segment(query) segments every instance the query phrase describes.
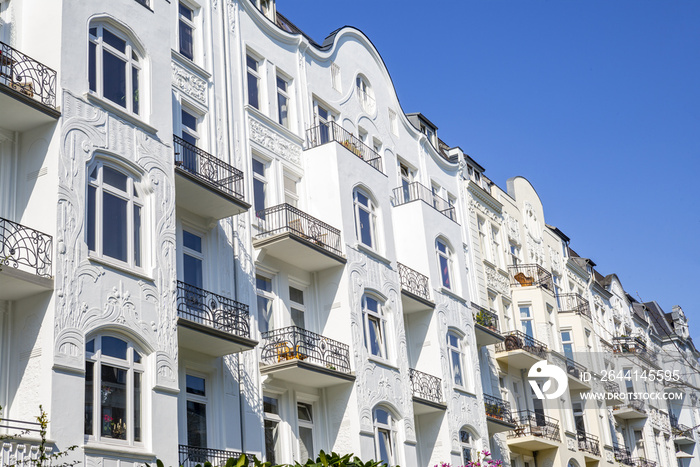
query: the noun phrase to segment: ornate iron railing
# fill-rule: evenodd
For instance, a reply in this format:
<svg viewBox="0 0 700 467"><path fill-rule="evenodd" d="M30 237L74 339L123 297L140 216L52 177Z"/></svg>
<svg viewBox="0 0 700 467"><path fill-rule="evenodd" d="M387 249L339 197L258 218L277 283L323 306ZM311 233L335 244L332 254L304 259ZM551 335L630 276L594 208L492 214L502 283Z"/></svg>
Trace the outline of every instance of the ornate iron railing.
<svg viewBox="0 0 700 467"><path fill-rule="evenodd" d="M0 84L5 86L46 106L56 110L56 71L33 59L3 42L0 42Z"/></svg>
<svg viewBox="0 0 700 467"><path fill-rule="evenodd" d="M513 438L527 436L535 436L559 442L561 442L559 424L557 420L543 414L532 411L526 410L515 413L515 417L516 428L508 434L508 438Z"/></svg>
<svg viewBox="0 0 700 467"><path fill-rule="evenodd" d="M509 423L515 423L511 410L509 402L503 400L494 396L484 394L484 400L486 416L492 419L500 420Z"/></svg>
<svg viewBox="0 0 700 467"><path fill-rule="evenodd" d="M673 414L669 415L672 434L674 438L687 438L694 439L693 432L692 428L682 424L678 424L678 418Z"/></svg>
<svg viewBox="0 0 700 467"><path fill-rule="evenodd" d="M334 122L326 122L318 125L307 130L307 142L310 149L333 141L337 142L378 171L383 173L381 156L375 151L369 147L351 133L346 130Z"/></svg>
<svg viewBox="0 0 700 467"><path fill-rule="evenodd" d="M412 294L428 301L431 301L429 290L429 278L422 274L398 262L398 267L401 284L402 289Z"/></svg>
<svg viewBox="0 0 700 467"><path fill-rule="evenodd" d="M606 381L603 383L606 394L607 393L614 394L616 394L620 392L620 387L618 383L613 381Z"/></svg>
<svg viewBox="0 0 700 467"><path fill-rule="evenodd" d="M633 467L656 467L657 463L653 461L643 458L639 457L641 458L635 458L631 459Z"/></svg>
<svg viewBox="0 0 700 467"><path fill-rule="evenodd" d="M615 460L625 465L629 466L633 466L634 464L632 460L630 451L626 448L617 446L614 446L614 456Z"/></svg>
<svg viewBox="0 0 700 467"><path fill-rule="evenodd" d="M285 203L256 212L259 232L257 236L262 238L283 233L289 233L314 244L336 255L341 256L341 238L339 230L315 218L293 206Z"/></svg>
<svg viewBox="0 0 700 467"><path fill-rule="evenodd" d="M418 182L413 182L406 185L394 188L393 191L393 206L399 206L414 201L420 200L427 204L451 220L456 221L456 211L455 207L439 195L433 193L431 189Z"/></svg>
<svg viewBox="0 0 700 467"><path fill-rule="evenodd" d="M221 467L226 465L228 459L232 458L237 460L244 454L237 451L215 449L184 445L179 445L179 465L185 467L194 467L198 465L203 465L208 462L215 467Z"/></svg>
<svg viewBox="0 0 700 467"><path fill-rule="evenodd" d="M249 314L249 307L232 299L224 297L200 288L178 281L177 286L177 307L178 317L218 330L243 337L250 337Z"/></svg>
<svg viewBox="0 0 700 467"><path fill-rule="evenodd" d="M413 396L416 397L433 402L439 403L443 403L442 390L442 380L436 376L430 375L414 369L409 369L409 375Z"/></svg>
<svg viewBox="0 0 700 467"><path fill-rule="evenodd" d="M498 315L472 302L471 306L472 304L474 323L489 329L497 333L499 332L499 324Z"/></svg>
<svg viewBox="0 0 700 467"><path fill-rule="evenodd" d="M546 270L541 266L537 264L520 264L509 266L509 270L512 287L519 287L534 286L541 287L550 291L554 291L554 286L551 273Z"/></svg>
<svg viewBox="0 0 700 467"><path fill-rule="evenodd" d="M521 349L526 351L541 359L547 359L547 345L520 331L511 331L506 334L503 342L496 344L496 352L501 352Z"/></svg>
<svg viewBox="0 0 700 467"><path fill-rule="evenodd" d="M243 172L208 153L200 149L177 136L173 135L175 166L205 183L212 185L215 188L241 201L244 201L244 177Z"/></svg>
<svg viewBox="0 0 700 467"><path fill-rule="evenodd" d="M639 399L629 399L625 404L619 405L614 407L613 411L618 411L623 409L630 408L642 413L646 413L646 409L643 400Z"/></svg>
<svg viewBox="0 0 700 467"><path fill-rule="evenodd" d="M589 453L596 456L600 456L600 448L599 437L589 434L584 431L577 431L578 449Z"/></svg>
<svg viewBox="0 0 700 467"><path fill-rule="evenodd" d="M0 217L0 270L4 267L12 267L44 277L52 277L52 237L46 234Z"/></svg>
<svg viewBox="0 0 700 467"><path fill-rule="evenodd" d="M556 297L560 306L559 313L567 313L571 312L591 318L591 314L588 300L577 293L568 293L564 294L560 294Z"/></svg>
<svg viewBox="0 0 700 467"><path fill-rule="evenodd" d="M587 372L587 368L583 365L574 361L570 358L566 358L566 370L568 374L580 380L582 379L582 375Z"/></svg>
<svg viewBox="0 0 700 467"><path fill-rule="evenodd" d="M290 360L307 361L329 369L345 373L350 373L349 346L340 342L331 339L296 326L291 326L284 328L272 330L261 334L264 341L261 353L261 359L263 363L268 365Z"/></svg>
<svg viewBox="0 0 700 467"><path fill-rule="evenodd" d="M634 337L626 336L617 336L613 338L613 353L643 353L647 351L647 347L646 343L644 339L638 336Z"/></svg>

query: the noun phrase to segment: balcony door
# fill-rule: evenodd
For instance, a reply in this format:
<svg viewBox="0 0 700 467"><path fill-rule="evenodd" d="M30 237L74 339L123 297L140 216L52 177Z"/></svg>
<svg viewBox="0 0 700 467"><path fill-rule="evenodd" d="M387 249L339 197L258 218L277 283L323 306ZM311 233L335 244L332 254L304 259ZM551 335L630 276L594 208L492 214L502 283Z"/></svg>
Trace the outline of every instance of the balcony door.
<svg viewBox="0 0 700 467"><path fill-rule="evenodd" d="M641 430L634 430L634 440L635 440L633 457L638 458L646 458L645 446L644 441L643 434Z"/></svg>
<svg viewBox="0 0 700 467"><path fill-rule="evenodd" d="M198 145L199 138L198 127L198 117L191 112L183 109L181 111L181 137L185 142L190 144L185 145L181 148L182 154L180 155L184 169L192 173L198 173L197 166L197 155L195 149Z"/></svg>
<svg viewBox="0 0 700 467"><path fill-rule="evenodd" d="M203 268L202 237L190 232L183 230L183 281L186 285L186 302L188 318L195 321L200 322L203 318L207 318L204 311L203 277Z"/></svg>
<svg viewBox="0 0 700 467"><path fill-rule="evenodd" d="M332 123L334 119L332 113L318 102L315 102L314 109L314 114L316 122L318 126L318 132L317 136L319 139L319 144L324 144L330 141Z"/></svg>
<svg viewBox="0 0 700 467"><path fill-rule="evenodd" d="M522 332L530 338L534 339L534 335L532 315L530 306L520 306L519 309L520 313L521 327Z"/></svg>
<svg viewBox="0 0 700 467"><path fill-rule="evenodd" d="M187 410L186 414L187 432L187 443L189 448L207 448L207 395L206 380L200 377L188 374L186 377L186 398ZM191 461L202 462L207 460L204 452L197 449L191 449L189 455Z"/></svg>

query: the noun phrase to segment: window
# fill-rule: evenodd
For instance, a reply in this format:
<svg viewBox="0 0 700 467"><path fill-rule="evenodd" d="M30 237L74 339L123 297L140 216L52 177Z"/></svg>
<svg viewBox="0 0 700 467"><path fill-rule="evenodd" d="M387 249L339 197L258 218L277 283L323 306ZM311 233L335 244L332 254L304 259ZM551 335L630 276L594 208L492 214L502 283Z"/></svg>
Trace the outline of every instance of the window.
<svg viewBox="0 0 700 467"><path fill-rule="evenodd" d="M583 405L581 401L572 403L574 422L577 433L580 440L582 436L584 440L586 436L586 430L583 409Z"/></svg>
<svg viewBox="0 0 700 467"><path fill-rule="evenodd" d="M496 226L492 225L490 230L491 230L492 257L494 260L494 264L499 267L501 266L501 260L500 262L501 252L500 243L499 230Z"/></svg>
<svg viewBox="0 0 700 467"><path fill-rule="evenodd" d="M88 248L98 256L110 257L138 268L142 266L142 222L143 200L139 193L135 182L133 178L111 167L99 162L92 166L89 177L87 203L88 212L87 239Z"/></svg>
<svg viewBox="0 0 700 467"><path fill-rule="evenodd" d="M284 173L284 182L285 203L298 208L299 195L298 194L298 185L299 179L294 175L288 173Z"/></svg>
<svg viewBox="0 0 700 467"><path fill-rule="evenodd" d="M342 92L341 81L341 71L339 66L334 62L332 62L330 67L332 88L338 92Z"/></svg>
<svg viewBox="0 0 700 467"><path fill-rule="evenodd" d="M452 276L452 251L443 240L439 239L436 242L436 248L442 286L451 290L453 289Z"/></svg>
<svg viewBox="0 0 700 467"><path fill-rule="evenodd" d="M272 329L273 323L273 310L274 296L272 292L272 280L264 275L258 274L256 276L257 303L259 326L259 332L264 333Z"/></svg>
<svg viewBox="0 0 700 467"><path fill-rule="evenodd" d="M552 274L552 277L555 297L557 304L558 309L561 311L562 309L562 305L560 296L561 292L560 283L560 279L558 275L556 274Z"/></svg>
<svg viewBox="0 0 700 467"><path fill-rule="evenodd" d="M397 113L390 109L388 110L389 116L390 130L393 135L398 136L398 126Z"/></svg>
<svg viewBox="0 0 700 467"><path fill-rule="evenodd" d="M276 78L277 88L278 119L278 122L286 128L290 128L289 115L289 104L290 100L288 90L289 83L285 78L278 74Z"/></svg>
<svg viewBox="0 0 700 467"><path fill-rule="evenodd" d="M475 450L473 446L473 439L471 433L467 429L463 428L459 433L461 451L462 453L462 461L465 465L469 462L476 459Z"/></svg>
<svg viewBox="0 0 700 467"><path fill-rule="evenodd" d="M363 244L371 248L376 248L376 209L373 201L363 190L357 189L353 192L354 200L354 205L356 232L358 240Z"/></svg>
<svg viewBox="0 0 700 467"><path fill-rule="evenodd" d="M186 284L199 288L203 288L203 266L202 239L199 235L183 230L183 279Z"/></svg>
<svg viewBox="0 0 700 467"><path fill-rule="evenodd" d="M364 76L358 75L356 78L356 85L358 93L358 97L361 105L364 111L368 113L373 113L375 108L375 102L373 92L368 82Z"/></svg>
<svg viewBox="0 0 700 467"><path fill-rule="evenodd" d="M246 55L247 71L247 81L248 103L251 106L259 110L260 109L259 88L259 83L260 79L258 70L259 66L259 61L250 55Z"/></svg>
<svg viewBox="0 0 700 467"><path fill-rule="evenodd" d="M315 121L319 128L319 132L317 136L320 144L324 144L330 141L332 123L334 120L334 116L325 106L314 100L314 111Z"/></svg>
<svg viewBox="0 0 700 467"><path fill-rule="evenodd" d="M144 367L141 354L129 343L119 338L110 336L97 336L86 343L85 404L84 432L93 440L120 440L129 444L140 443L142 439L142 421L141 414L143 402L143 381Z"/></svg>
<svg viewBox="0 0 700 467"><path fill-rule="evenodd" d="M562 330L560 333L562 344L562 346L565 356L569 359L573 360L573 343L572 334L571 330Z"/></svg>
<svg viewBox="0 0 700 467"><path fill-rule="evenodd" d="M490 254L490 250L487 245L486 224L485 220L481 217L477 217L477 228L479 236L479 243L482 254L482 259L487 261L491 261Z"/></svg>
<svg viewBox="0 0 700 467"><path fill-rule="evenodd" d="M634 393L634 383L632 377L632 368L630 367L625 367L624 369L623 367L623 372L625 383L626 393L630 394Z"/></svg>
<svg viewBox="0 0 700 467"><path fill-rule="evenodd" d="M465 381L463 370L463 361L461 343L461 338L453 332L449 332L447 335L447 343L453 380L454 384L463 388Z"/></svg>
<svg viewBox="0 0 700 467"><path fill-rule="evenodd" d="M533 324L532 319L530 306L519 306L521 325L521 329L523 333L532 338L534 338Z"/></svg>
<svg viewBox="0 0 700 467"><path fill-rule="evenodd" d="M384 359L388 358L385 338L386 336L385 321L383 316L382 307L379 301L371 296L365 295L362 302L363 308L364 336L365 346L369 352L373 355Z"/></svg>
<svg viewBox="0 0 700 467"><path fill-rule="evenodd" d="M378 139L374 138L373 141L373 150L378 154L382 153L381 152L382 144Z"/></svg>
<svg viewBox="0 0 700 467"><path fill-rule="evenodd" d="M88 74L90 91L108 100L134 114L140 114L140 104L139 87L142 68L140 55L130 41L126 37L102 24L90 26L89 33L89 70Z"/></svg>
<svg viewBox="0 0 700 467"><path fill-rule="evenodd" d="M194 32L194 11L183 3L179 3L179 33L178 37L179 43L179 52L184 56L190 60L194 60L194 44L193 40Z"/></svg>
<svg viewBox="0 0 700 467"><path fill-rule="evenodd" d="M297 405L298 430L299 446L299 462L304 463L315 455L313 440L313 415L312 406L306 403L298 402Z"/></svg>
<svg viewBox="0 0 700 467"><path fill-rule="evenodd" d="M303 329L306 329L305 322L304 290L290 286L289 288L290 306L290 312L293 325Z"/></svg>
<svg viewBox="0 0 700 467"><path fill-rule="evenodd" d="M396 445L396 434L395 421L390 413L382 408L376 408L373 415L374 425L375 451L375 458L384 462L389 466L395 466L397 462L395 447Z"/></svg>
<svg viewBox="0 0 700 467"><path fill-rule="evenodd" d="M187 442L188 446L198 447L203 448L207 448L207 422L206 409L207 403L206 380L200 377L187 374L186 378Z"/></svg>
<svg viewBox="0 0 700 467"><path fill-rule="evenodd" d="M264 396L263 401L264 423L265 451L266 461L276 465L280 458L281 442L281 437L279 431L281 419L279 413L279 402L276 397Z"/></svg>
<svg viewBox="0 0 700 467"><path fill-rule="evenodd" d="M265 200L267 188L266 169L266 164L258 159L253 157L252 161L253 177L253 189L254 207L257 217L263 219L265 218L264 210L266 205Z"/></svg>
<svg viewBox="0 0 700 467"><path fill-rule="evenodd" d="M192 112L183 108L181 111L181 138L192 145L196 146L199 139L198 126L198 122L199 118Z"/></svg>
<svg viewBox="0 0 700 467"><path fill-rule="evenodd" d="M413 172L409 166L402 162L398 160L399 175L401 183L402 192L403 199L399 200L402 204L408 202L412 200L411 191L411 183L413 182L414 176Z"/></svg>

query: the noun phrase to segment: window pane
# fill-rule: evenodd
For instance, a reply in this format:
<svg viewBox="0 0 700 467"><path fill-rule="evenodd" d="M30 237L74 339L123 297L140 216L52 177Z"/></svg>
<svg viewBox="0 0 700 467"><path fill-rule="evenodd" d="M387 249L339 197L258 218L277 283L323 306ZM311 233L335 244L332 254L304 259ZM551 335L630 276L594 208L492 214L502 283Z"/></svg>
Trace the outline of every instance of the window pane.
<svg viewBox="0 0 700 467"><path fill-rule="evenodd" d="M182 110L181 115L182 122L183 126L184 126L191 129L194 131L198 130L197 129L197 119L195 116L184 110Z"/></svg>
<svg viewBox="0 0 700 467"><path fill-rule="evenodd" d="M205 389L205 379L203 378L190 375L186 375L186 393L202 396L206 396Z"/></svg>
<svg viewBox="0 0 700 467"><path fill-rule="evenodd" d="M85 405L84 428L84 434L89 435L93 435L93 425L94 403L94 362L86 362L85 385Z"/></svg>
<svg viewBox="0 0 700 467"><path fill-rule="evenodd" d="M247 61L246 59L247 67L255 71L257 71L258 66L258 62L252 57L249 55L247 55Z"/></svg>
<svg viewBox="0 0 700 467"><path fill-rule="evenodd" d="M362 209L358 209L359 221L360 237L360 241L367 246L372 247L373 245L370 221L371 223L370 213Z"/></svg>
<svg viewBox="0 0 700 467"><path fill-rule="evenodd" d="M439 257L441 272L442 285L446 288L450 289L451 287L450 275L449 266L449 262L447 258L441 255Z"/></svg>
<svg viewBox="0 0 700 467"><path fill-rule="evenodd" d="M282 94L278 92L278 122L287 128L288 125L288 98Z"/></svg>
<svg viewBox="0 0 700 467"><path fill-rule="evenodd" d="M437 244L438 250L443 253L447 253L447 248L445 244L441 242L438 241Z"/></svg>
<svg viewBox="0 0 700 467"><path fill-rule="evenodd" d="M375 412L375 418L376 422L384 425L388 425L389 423L389 416L388 412L382 409L376 409Z"/></svg>
<svg viewBox="0 0 700 467"><path fill-rule="evenodd" d="M187 19L192 20L193 18L193 11L189 8L181 3L179 5L179 14Z"/></svg>
<svg viewBox="0 0 700 467"><path fill-rule="evenodd" d="M248 72L248 79L247 77L248 85L248 104L257 109L259 108L258 83L258 78L254 75Z"/></svg>
<svg viewBox="0 0 700 467"><path fill-rule="evenodd" d="M126 424L127 416L126 412L127 402L127 391L126 384L128 371L103 364L101 368L101 387L100 389L102 401L101 420L101 436L116 439L126 439L126 432L127 428Z"/></svg>
<svg viewBox="0 0 700 467"><path fill-rule="evenodd" d="M528 307L520 307L519 309L521 318L529 318L530 316L530 308Z"/></svg>
<svg viewBox="0 0 700 467"><path fill-rule="evenodd" d="M103 243L103 251L104 255L127 262L127 201L108 193L103 192L103 217L102 221Z"/></svg>
<svg viewBox="0 0 700 467"><path fill-rule="evenodd" d="M134 217L133 221L134 225L134 262L135 266L140 267L141 265L141 208L138 206L134 206Z"/></svg>
<svg viewBox="0 0 700 467"><path fill-rule="evenodd" d="M461 361L461 356L459 352L451 351L452 359L452 364L454 380L455 385L463 386L463 381Z"/></svg>
<svg viewBox="0 0 700 467"><path fill-rule="evenodd" d="M127 176L120 172L109 167L104 166L103 169L103 179L104 183L125 192L127 191Z"/></svg>
<svg viewBox="0 0 700 467"><path fill-rule="evenodd" d="M300 462L304 463L314 455L313 442L313 432L311 428L307 427L299 427L299 436Z"/></svg>
<svg viewBox="0 0 700 467"><path fill-rule="evenodd" d="M96 66L96 44L90 41L89 46L89 89L94 92L98 91L97 90Z"/></svg>
<svg viewBox="0 0 700 467"><path fill-rule="evenodd" d="M459 341L458 337L453 334L448 334L448 341L449 345L455 348L459 348Z"/></svg>
<svg viewBox="0 0 700 467"><path fill-rule="evenodd" d="M290 286L289 288L290 300L296 303L303 304L304 304L304 300L303 291L299 289Z"/></svg>
<svg viewBox="0 0 700 467"><path fill-rule="evenodd" d="M193 28L180 19L179 27L180 53L188 59L193 60Z"/></svg>
<svg viewBox="0 0 700 467"><path fill-rule="evenodd" d="M272 323L272 301L258 295L257 300L258 313L259 325L259 331L262 333L269 331L271 327Z"/></svg>
<svg viewBox="0 0 700 467"><path fill-rule="evenodd" d="M277 399L272 397L264 396L263 401L263 409L265 413L277 414L279 413L278 408L278 401Z"/></svg>
<svg viewBox="0 0 700 467"><path fill-rule="evenodd" d="M524 320L522 321L521 322L522 326L522 330L527 336L532 337L534 338L534 334L531 320Z"/></svg>
<svg viewBox="0 0 700 467"><path fill-rule="evenodd" d="M127 349L128 347L126 342L120 339L108 336L103 336L101 344L102 355L109 356L120 359L125 360L127 359Z"/></svg>
<svg viewBox="0 0 700 467"><path fill-rule="evenodd" d="M85 348L86 353L94 353L95 351L95 341L96 340L92 339L90 341L86 343Z"/></svg>
<svg viewBox="0 0 700 467"><path fill-rule="evenodd" d="M297 327L305 329L305 322L304 311L299 309L293 308L291 310L291 317L293 325L297 326Z"/></svg>
<svg viewBox="0 0 700 467"><path fill-rule="evenodd" d="M200 288L204 287L203 286L202 260L189 255L185 254L183 256L184 282L189 285Z"/></svg>
<svg viewBox="0 0 700 467"><path fill-rule="evenodd" d="M279 442L278 431L278 423L274 421L265 420L265 443L266 461L276 465L277 453L277 446Z"/></svg>
<svg viewBox="0 0 700 467"><path fill-rule="evenodd" d="M141 356L137 351L132 349L134 358L134 363L141 363Z"/></svg>
<svg viewBox="0 0 700 467"><path fill-rule="evenodd" d="M141 395L142 393L141 388L142 374L135 371L134 376L134 441L141 441Z"/></svg>
<svg viewBox="0 0 700 467"><path fill-rule="evenodd" d="M103 51L103 86L104 84L103 94L105 98L125 108L126 108L126 65L125 61L106 51Z"/></svg>
<svg viewBox="0 0 700 467"><path fill-rule="evenodd" d="M381 329L381 325L379 320L375 317L370 316L368 319L370 352L374 355L384 357Z"/></svg>
<svg viewBox="0 0 700 467"><path fill-rule="evenodd" d="M201 253L202 251L201 243L202 241L201 237L199 236L183 230L183 243L184 247L188 248L197 252Z"/></svg>
<svg viewBox="0 0 700 467"><path fill-rule="evenodd" d="M379 305L378 301L368 296L366 297L365 298L365 305L367 309L378 313L379 311Z"/></svg>
<svg viewBox="0 0 700 467"><path fill-rule="evenodd" d="M119 51L125 54L126 48L126 42L106 29L103 29L103 39L105 43L113 47Z"/></svg>
<svg viewBox="0 0 700 467"><path fill-rule="evenodd" d="M132 67L132 95L133 93L132 100L132 109L135 114L139 115L139 71L136 67Z"/></svg>
<svg viewBox="0 0 700 467"><path fill-rule="evenodd" d="M187 431L188 445L198 447L207 447L206 418L206 405L202 403L191 401L187 401Z"/></svg>
<svg viewBox="0 0 700 467"><path fill-rule="evenodd" d="M96 188L92 186L88 186L88 197L87 201L88 209L87 236L87 244L90 251L95 251L95 232L97 223L96 216Z"/></svg>
<svg viewBox="0 0 700 467"><path fill-rule="evenodd" d="M257 289L269 292L272 290L272 284L271 279L268 278L260 275L256 275L256 287Z"/></svg>
<svg viewBox="0 0 700 467"><path fill-rule="evenodd" d="M378 438L379 456L380 460L384 461L387 465L391 465L391 458L392 450L390 438L390 431L383 429L379 429L377 434Z"/></svg>
<svg viewBox="0 0 700 467"><path fill-rule="evenodd" d="M298 419L304 421L313 422L312 413L312 407L310 404L302 403L297 403L298 413Z"/></svg>
<svg viewBox="0 0 700 467"><path fill-rule="evenodd" d="M254 201L256 213L265 210L265 184L262 180L254 179Z"/></svg>

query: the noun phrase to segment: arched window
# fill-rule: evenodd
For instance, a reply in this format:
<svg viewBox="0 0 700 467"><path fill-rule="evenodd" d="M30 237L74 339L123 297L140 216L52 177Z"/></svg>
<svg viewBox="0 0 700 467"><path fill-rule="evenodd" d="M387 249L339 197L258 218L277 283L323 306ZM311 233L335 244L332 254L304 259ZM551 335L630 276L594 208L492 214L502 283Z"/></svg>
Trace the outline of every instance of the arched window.
<svg viewBox="0 0 700 467"><path fill-rule="evenodd" d="M464 371L464 362L461 338L453 330L447 333L447 343L453 381L456 386L464 387L466 382Z"/></svg>
<svg viewBox="0 0 700 467"><path fill-rule="evenodd" d="M373 417L374 425L375 453L376 459L383 461L389 466L393 466L397 464L396 447L396 423L389 411L380 407L374 408Z"/></svg>
<svg viewBox="0 0 700 467"><path fill-rule="evenodd" d="M382 309L382 305L379 300L369 295L364 295L362 300L363 312L363 322L364 328L365 346L369 352L373 355L384 359L388 358L386 342L386 323Z"/></svg>
<svg viewBox="0 0 700 467"><path fill-rule="evenodd" d="M358 93L358 98L363 109L366 113L373 114L375 109L375 101L373 92L371 87L367 79L362 75L358 75L356 78L356 85Z"/></svg>
<svg viewBox="0 0 700 467"><path fill-rule="evenodd" d="M87 209L87 242L89 250L100 256L112 258L138 268L142 268L142 244L143 240L142 223L144 201L133 178L123 172L100 162L91 166L88 184Z"/></svg>
<svg viewBox="0 0 700 467"><path fill-rule="evenodd" d="M355 189L353 193L356 231L357 237L360 242L368 247L376 249L377 237L376 233L377 217L375 204L371 197L363 190L359 189Z"/></svg>
<svg viewBox="0 0 700 467"><path fill-rule="evenodd" d="M446 288L454 291L453 280L453 255L452 251L446 242L441 239L436 239L436 251L442 286Z"/></svg>
<svg viewBox="0 0 700 467"><path fill-rule="evenodd" d="M129 444L142 442L143 375L144 371L143 357L129 342L113 336L102 335L95 337L87 342L85 347L86 359L85 388L85 413L84 432L93 440L120 440Z"/></svg>
<svg viewBox="0 0 700 467"><path fill-rule="evenodd" d="M459 437L460 445L462 456L462 461L465 465L469 462L477 459L477 451L474 445L474 440L470 430L463 426L459 433Z"/></svg>
<svg viewBox="0 0 700 467"><path fill-rule="evenodd" d="M137 49L127 36L117 29L102 23L94 23L89 27L89 49L88 66L89 88L95 94L106 99L123 108L128 112L139 115L143 113L141 92L143 79L143 58Z"/></svg>

